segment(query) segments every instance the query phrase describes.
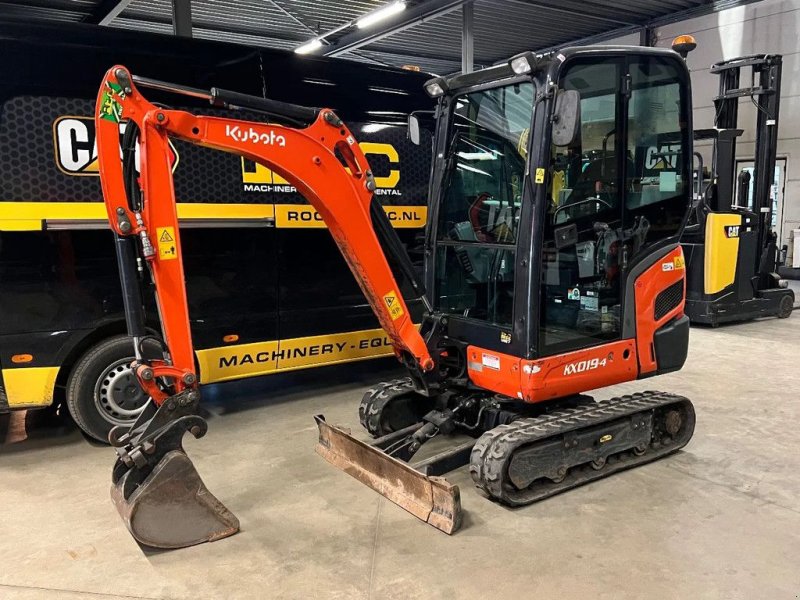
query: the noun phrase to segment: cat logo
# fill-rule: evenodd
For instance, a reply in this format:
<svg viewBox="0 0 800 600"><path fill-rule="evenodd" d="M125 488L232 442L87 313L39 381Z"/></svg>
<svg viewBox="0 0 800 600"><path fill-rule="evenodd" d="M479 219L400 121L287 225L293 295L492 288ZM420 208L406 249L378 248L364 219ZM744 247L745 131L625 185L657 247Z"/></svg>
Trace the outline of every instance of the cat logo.
<svg viewBox="0 0 800 600"><path fill-rule="evenodd" d="M730 226L725 226L725 234L726 238L739 238L739 233L740 225L732 225Z"/></svg>
<svg viewBox="0 0 800 600"><path fill-rule="evenodd" d="M62 173L73 176L99 176L99 170L95 132L95 123L93 118L78 116L63 116L56 119L53 124L53 135L56 165ZM170 142L173 160L173 173L180 159L174 145ZM125 130L126 123L120 123L120 139ZM138 145L135 158L137 169L139 165Z"/></svg>
<svg viewBox="0 0 800 600"><path fill-rule="evenodd" d="M659 147L655 146L648 147L645 153L644 166L646 170L668 170L676 168L676 160L680 153L681 149L680 144L667 144Z"/></svg>

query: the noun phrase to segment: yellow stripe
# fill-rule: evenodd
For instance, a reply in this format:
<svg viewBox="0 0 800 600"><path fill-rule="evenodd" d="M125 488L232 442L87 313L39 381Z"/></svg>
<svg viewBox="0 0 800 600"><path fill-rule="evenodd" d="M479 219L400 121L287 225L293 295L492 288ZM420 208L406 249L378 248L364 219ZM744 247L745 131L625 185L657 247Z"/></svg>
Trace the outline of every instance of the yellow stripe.
<svg viewBox="0 0 800 600"><path fill-rule="evenodd" d="M196 351L200 370L200 382L206 384L326 365L349 362L391 355L393 350L382 328L358 331L218 347ZM60 367L32 367L26 368L2 369L4 384L11 408L48 405L52 402L56 377Z"/></svg>
<svg viewBox="0 0 800 600"><path fill-rule="evenodd" d="M324 228L325 224L315 209L308 205L296 204L278 204L178 203L178 215L180 219L260 219L275 218L277 227L296 228ZM0 202L0 230L9 231L28 231L41 230L43 220L85 221L96 220L105 221L107 217L104 204L99 202ZM384 206L385 212L395 228L424 228L427 218L427 206Z"/></svg>
<svg viewBox="0 0 800 600"><path fill-rule="evenodd" d="M100 202L0 202L0 221L29 220L41 221L46 219L57 220L75 220L108 219L104 204ZM40 229L42 224L38 223L36 229Z"/></svg>
<svg viewBox="0 0 800 600"><path fill-rule="evenodd" d="M43 220L72 220L79 221L94 220L107 221L107 215L104 203L96 202L0 202L0 230L20 231L25 230L41 230ZM259 219L274 218L274 206L270 204L253 204L179 203L177 207L179 219Z"/></svg>
<svg viewBox="0 0 800 600"><path fill-rule="evenodd" d="M28 368L2 369L4 388L11 408L16 407L39 405L48 405L52 403L55 380L60 367L32 367Z"/></svg>
<svg viewBox="0 0 800 600"><path fill-rule="evenodd" d="M276 227L285 228L322 228L326 226L321 216L313 207L303 204L276 204L275 212ZM427 206L383 206L390 221L395 228L419 228L424 227L427 219Z"/></svg>
<svg viewBox="0 0 800 600"><path fill-rule="evenodd" d="M274 218L275 214L274 206L271 204L201 204L179 203L177 206L179 219L259 219Z"/></svg>
<svg viewBox="0 0 800 600"><path fill-rule="evenodd" d="M352 332L225 346L196 351L200 368L200 381L205 384L316 366L326 365L384 356L392 354L392 348L382 328Z"/></svg>
<svg viewBox="0 0 800 600"><path fill-rule="evenodd" d="M706 294L713 294L719 292L733 283L735 279L739 245L738 232L736 237L726 237L726 227L735 226L741 226L742 219L740 215L724 213L709 213L706 219L705 234L704 272L704 289Z"/></svg>

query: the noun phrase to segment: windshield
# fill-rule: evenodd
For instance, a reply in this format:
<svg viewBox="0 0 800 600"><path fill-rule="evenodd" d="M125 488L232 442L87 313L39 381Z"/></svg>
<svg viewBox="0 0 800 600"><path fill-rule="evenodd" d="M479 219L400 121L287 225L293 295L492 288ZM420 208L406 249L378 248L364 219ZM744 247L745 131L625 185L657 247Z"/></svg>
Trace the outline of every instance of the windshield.
<svg viewBox="0 0 800 600"><path fill-rule="evenodd" d="M533 83L524 82L461 95L455 97L447 147L446 169L440 201L437 228L437 284L438 308L442 311L502 324L510 324L513 294L513 273L516 236L525 173L526 149L533 108Z"/></svg>

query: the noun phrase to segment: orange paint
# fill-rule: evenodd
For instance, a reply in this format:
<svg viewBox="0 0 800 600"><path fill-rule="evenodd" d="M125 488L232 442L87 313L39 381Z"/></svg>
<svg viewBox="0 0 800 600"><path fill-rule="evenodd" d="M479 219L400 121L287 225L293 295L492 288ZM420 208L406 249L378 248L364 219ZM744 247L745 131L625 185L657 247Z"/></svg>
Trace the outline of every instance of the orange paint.
<svg viewBox="0 0 800 600"><path fill-rule="evenodd" d="M403 299L398 295L390 313L384 298L399 289L372 226L369 209L373 194L367 187L369 166L364 154L346 125L323 118L330 110L321 108L315 121L304 128L195 115L182 111L159 108L146 100L133 85L122 93L115 73L123 71L132 82L128 69L116 65L107 72L99 90L95 117L101 181L109 220L113 230L120 235L146 234L157 251L147 259L151 264L165 340L173 361L173 369L168 373L164 366L153 366L156 376L174 376L174 372L194 374L194 361L172 172L172 153L168 142L171 137L202 146L239 155L265 166L297 188L322 217L398 354L404 352L410 353L425 370L433 367L433 361ZM142 212L143 226L139 224L127 205L119 147L119 118L136 122L140 131L140 185L145 200ZM175 241L163 247L156 238L165 232ZM122 215L132 224L131 230L123 231L119 225ZM177 377L176 392L196 384L186 385Z"/></svg>
<svg viewBox="0 0 800 600"><path fill-rule="evenodd" d="M651 373L657 369L653 342L655 333L660 327L676 317L683 316L684 312L686 287L685 278L686 271L682 248L679 246L660 259L636 279L634 290L636 313L638 356L641 374ZM683 299L677 306L656 322L655 317L655 301L658 294L682 279L684 283Z"/></svg>

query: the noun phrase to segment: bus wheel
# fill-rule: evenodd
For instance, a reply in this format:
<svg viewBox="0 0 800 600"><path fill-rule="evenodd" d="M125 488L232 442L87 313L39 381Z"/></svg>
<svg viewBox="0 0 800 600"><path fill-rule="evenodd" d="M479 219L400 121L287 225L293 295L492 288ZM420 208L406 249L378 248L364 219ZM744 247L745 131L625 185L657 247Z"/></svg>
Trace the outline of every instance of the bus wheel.
<svg viewBox="0 0 800 600"><path fill-rule="evenodd" d="M97 344L84 353L74 366L67 383L66 400L69 411L78 426L91 438L107 443L109 430L117 425L131 425L144 408L149 398L140 387L129 365L134 359L133 341L127 336L119 335L107 339ZM143 349L146 356L160 357L160 347L154 340L145 340Z"/></svg>

